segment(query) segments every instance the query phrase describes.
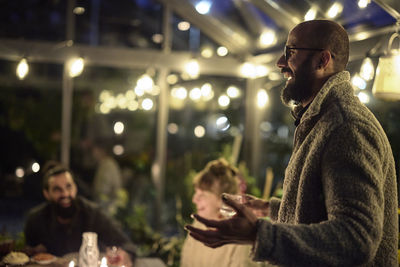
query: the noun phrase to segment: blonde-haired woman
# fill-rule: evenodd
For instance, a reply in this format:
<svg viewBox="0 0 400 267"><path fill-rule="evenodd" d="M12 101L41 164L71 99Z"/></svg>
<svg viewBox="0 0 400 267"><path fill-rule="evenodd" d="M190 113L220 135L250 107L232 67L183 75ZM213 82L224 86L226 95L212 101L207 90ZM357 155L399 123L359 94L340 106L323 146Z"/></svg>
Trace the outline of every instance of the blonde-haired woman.
<svg viewBox="0 0 400 267"><path fill-rule="evenodd" d="M200 173L195 176L193 181L195 192L192 198L193 203L196 205L197 214L205 218L216 220L224 219L220 212L222 204L221 195L223 193L237 194L239 190L239 181L237 169L232 166L224 159L219 159L209 162L206 166ZM257 263L251 261L249 254L251 247L248 245L227 245L214 249L206 246L187 235L183 247L181 257L181 267L210 267L214 266L223 267L236 267L259 266ZM206 227L198 221L194 221L193 224L196 227L206 229Z"/></svg>

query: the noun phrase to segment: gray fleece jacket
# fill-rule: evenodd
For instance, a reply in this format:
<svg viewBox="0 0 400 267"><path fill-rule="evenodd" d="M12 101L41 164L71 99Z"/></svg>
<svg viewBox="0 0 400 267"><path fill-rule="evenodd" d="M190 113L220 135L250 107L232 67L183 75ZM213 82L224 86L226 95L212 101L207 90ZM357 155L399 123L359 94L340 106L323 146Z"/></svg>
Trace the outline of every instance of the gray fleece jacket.
<svg viewBox="0 0 400 267"><path fill-rule="evenodd" d="M397 253L398 237L397 192L395 166L390 144L382 128L372 113L354 96L349 73L344 71L329 78L303 115L295 133L293 152L285 174L282 200L274 199L270 200L271 221L259 220L257 238L254 248L254 259L260 261L264 260L282 266L398 266Z"/></svg>

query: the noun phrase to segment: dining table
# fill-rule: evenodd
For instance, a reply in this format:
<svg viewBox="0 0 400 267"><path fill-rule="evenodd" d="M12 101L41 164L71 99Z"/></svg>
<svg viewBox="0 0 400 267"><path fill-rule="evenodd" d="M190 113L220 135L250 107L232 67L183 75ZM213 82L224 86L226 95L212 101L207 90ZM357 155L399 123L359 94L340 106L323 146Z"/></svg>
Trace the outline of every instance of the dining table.
<svg viewBox="0 0 400 267"><path fill-rule="evenodd" d="M70 262L73 261L75 267L79 267L78 262L78 253L72 253L65 255L62 257L58 257L53 261L50 263L46 264L42 264L35 262L32 260L27 263L23 265L18 265L18 267L68 267L70 266ZM165 263L160 259L155 257L137 257L132 266L133 267L166 267ZM99 259L99 263L98 266L104 266L100 264L103 255L101 255ZM12 265L2 264L4 265L0 265L1 266L14 266L16 265Z"/></svg>

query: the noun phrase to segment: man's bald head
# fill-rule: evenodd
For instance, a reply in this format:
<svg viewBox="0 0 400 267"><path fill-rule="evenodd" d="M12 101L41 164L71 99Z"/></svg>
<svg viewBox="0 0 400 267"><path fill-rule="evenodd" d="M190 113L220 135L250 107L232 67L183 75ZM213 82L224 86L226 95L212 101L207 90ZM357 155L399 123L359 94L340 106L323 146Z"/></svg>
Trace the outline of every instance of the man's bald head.
<svg viewBox="0 0 400 267"><path fill-rule="evenodd" d="M315 48L322 48L326 49L330 51L333 57L335 71L340 71L344 70L348 62L349 56L349 40L348 35L344 28L340 25L335 22L327 20L312 20L310 21L302 22L295 27L291 32L301 33L296 35L300 40L304 44L308 47Z"/></svg>

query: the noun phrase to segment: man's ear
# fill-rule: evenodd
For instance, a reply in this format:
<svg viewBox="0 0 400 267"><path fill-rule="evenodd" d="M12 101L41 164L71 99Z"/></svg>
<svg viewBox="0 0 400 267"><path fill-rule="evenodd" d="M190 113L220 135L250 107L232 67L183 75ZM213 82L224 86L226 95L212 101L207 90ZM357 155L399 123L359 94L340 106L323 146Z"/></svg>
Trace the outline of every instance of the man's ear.
<svg viewBox="0 0 400 267"><path fill-rule="evenodd" d="M320 57L320 61L318 67L321 68L325 68L329 63L332 59L331 53L327 50L323 50L320 55L321 55Z"/></svg>
<svg viewBox="0 0 400 267"><path fill-rule="evenodd" d="M50 198L48 190L44 189L42 191L44 196L46 199L47 200L51 199Z"/></svg>

